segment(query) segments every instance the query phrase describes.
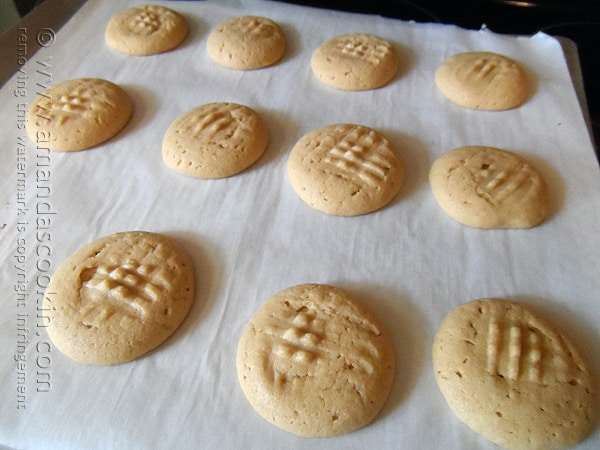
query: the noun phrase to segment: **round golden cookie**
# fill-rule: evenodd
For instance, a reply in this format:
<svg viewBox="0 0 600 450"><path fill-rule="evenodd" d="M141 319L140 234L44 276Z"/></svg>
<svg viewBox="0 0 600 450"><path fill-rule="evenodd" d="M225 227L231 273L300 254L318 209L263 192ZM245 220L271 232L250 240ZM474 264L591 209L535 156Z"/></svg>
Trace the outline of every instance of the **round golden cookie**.
<svg viewBox="0 0 600 450"><path fill-rule="evenodd" d="M512 449L553 449L570 447L585 438L597 418L597 401L596 386L589 367L566 337L525 307L517 303L499 299L479 299L458 307L444 319L434 339L432 354L437 383L450 408L458 418L475 431L502 447Z"/></svg>
<svg viewBox="0 0 600 450"><path fill-rule="evenodd" d="M265 151L269 138L269 131L257 112L244 105L223 102L202 105L183 114L170 125L163 138L162 149L163 162L170 168L185 175L206 179L229 177L242 171L258 160Z"/></svg>
<svg viewBox="0 0 600 450"><path fill-rule="evenodd" d="M287 45L285 36L280 26L275 22L265 17L255 16L243 16L230 19L224 22L211 32L207 41L207 50L211 59L222 66L234 69L249 70L261 68L273 65L281 59L285 53Z"/></svg>
<svg viewBox="0 0 600 450"><path fill-rule="evenodd" d="M52 276L45 293L43 307L49 319L48 334L54 344L62 353L78 362L95 365L111 365L130 361L157 347L173 333L185 318L192 305L194 296L194 271L191 260L182 248L169 238L155 233L133 231L114 234L95 241L77 250L61 264Z"/></svg>
<svg viewBox="0 0 600 450"><path fill-rule="evenodd" d="M289 432L306 437L324 437L347 433L367 425L373 420L387 399L394 377L394 353L391 337L371 313L362 307L343 291L335 287L317 284L305 284L292 287L278 293L263 304L251 319L239 342L236 360L238 379L246 397L254 409L267 421Z"/></svg>
<svg viewBox="0 0 600 450"><path fill-rule="evenodd" d="M397 73L400 59L394 47L387 41L377 36L361 33L353 33L335 37L321 44L314 52L311 59L311 68L314 74L322 83L338 89L354 91L374 89L388 84Z"/></svg>
<svg viewBox="0 0 600 450"><path fill-rule="evenodd" d="M514 153L493 147L477 146L466 146L447 152L434 161L429 173L429 181L433 194L441 208L454 219L465 225L483 229L500 228L529 228L539 224L549 215L550 205L550 198L546 183L542 177L525 159Z"/></svg>
<svg viewBox="0 0 600 450"><path fill-rule="evenodd" d="M142 5L127 9L116 14L109 20L105 32L105 40L108 46L117 51L131 55L143 56L161 53L174 49L182 43L189 31L188 23L182 15L171 9L158 5Z"/></svg>
<svg viewBox="0 0 600 450"><path fill-rule="evenodd" d="M133 111L133 104L125 90L118 85L106 80L95 78L81 78L69 80L53 86L34 99L27 112L26 127L30 139L37 144L55 151L75 151L88 149L96 146L115 136L128 123Z"/></svg>
<svg viewBox="0 0 600 450"><path fill-rule="evenodd" d="M349 216L361 215L378 210L391 201L401 188L403 177L403 167L389 141L382 135L374 130L364 126L351 124L336 124L317 129L303 136L291 150L287 164L288 178L293 188L303 201L313 208L332 215Z"/></svg>
<svg viewBox="0 0 600 450"><path fill-rule="evenodd" d="M519 63L503 55L489 52L468 52L451 56L442 63L435 73L435 82L440 91L451 101L459 105L467 108L496 111L515 108L521 105L526 100L529 90L529 83L527 74Z"/></svg>

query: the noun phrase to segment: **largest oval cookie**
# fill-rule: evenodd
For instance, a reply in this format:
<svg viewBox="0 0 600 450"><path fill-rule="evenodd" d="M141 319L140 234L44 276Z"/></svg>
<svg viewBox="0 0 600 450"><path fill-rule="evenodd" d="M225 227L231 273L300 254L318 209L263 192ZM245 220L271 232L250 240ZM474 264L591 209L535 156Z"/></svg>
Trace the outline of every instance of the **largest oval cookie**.
<svg viewBox="0 0 600 450"><path fill-rule="evenodd" d="M194 295L194 270L188 255L172 240L160 234L136 231L119 233L99 239L79 249L64 261L52 276L45 294L43 306L50 320L47 328L49 336L57 348L66 355L81 363L100 365L116 364L132 360L155 348L170 336L185 318L192 304Z"/></svg>
<svg viewBox="0 0 600 450"><path fill-rule="evenodd" d="M536 315L520 304L500 299L479 299L466 304L452 311L442 322L433 344L433 363L437 383L449 406L462 421L474 430L499 445L514 449L551 449L568 447L583 439L589 432L597 413L595 386L589 368L569 340Z"/></svg>
<svg viewBox="0 0 600 450"><path fill-rule="evenodd" d="M331 436L349 432L364 426L372 421L384 403L392 386L394 371L394 356L391 338L372 314L360 306L342 290L328 285L306 284L289 288L275 295L261 306L249 323L239 342L237 353L237 371L240 384L251 405L264 419L285 430L303 436Z"/></svg>

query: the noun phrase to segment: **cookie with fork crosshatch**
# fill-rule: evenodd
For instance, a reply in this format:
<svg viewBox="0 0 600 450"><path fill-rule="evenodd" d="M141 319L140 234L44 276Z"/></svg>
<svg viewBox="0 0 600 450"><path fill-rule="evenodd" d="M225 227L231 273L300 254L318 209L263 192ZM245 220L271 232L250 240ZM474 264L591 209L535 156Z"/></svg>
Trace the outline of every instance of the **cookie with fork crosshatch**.
<svg viewBox="0 0 600 450"><path fill-rule="evenodd" d="M391 201L399 191L403 182L404 168L390 141L378 132L366 126L351 124L337 124L323 127L306 134L293 147L288 158L287 166L288 178L293 188L303 201L313 208L331 215L352 216L373 212L381 208Z"/></svg>
<svg viewBox="0 0 600 450"><path fill-rule="evenodd" d="M321 284L304 284L291 287L278 293L265 302L250 320L238 344L236 360L238 380L245 395L251 405L265 420L286 431L305 437L325 437L348 433L371 423L385 402L391 389L395 371L394 351L391 337L374 315L340 288Z"/></svg>
<svg viewBox="0 0 600 450"><path fill-rule="evenodd" d="M527 307L517 302L500 299L478 299L465 304L451 311L442 322L435 337L432 350L433 363L437 384L449 407L459 419L472 429L502 447L512 449L552 449L569 447L584 439L596 421L598 412L596 383L588 364L568 339Z"/></svg>
<svg viewBox="0 0 600 450"><path fill-rule="evenodd" d="M133 104L130 97L122 87L107 80L96 78L80 78L65 81L52 86L34 99L27 112L26 125L27 133L32 141L56 151L74 151L85 150L96 146L115 136L126 126L133 112Z"/></svg>
<svg viewBox="0 0 600 450"><path fill-rule="evenodd" d="M221 102L201 105L186 112L173 121L166 131L163 139L162 148L163 162L171 169L182 174L195 177L209 179L229 177L243 171L259 159L266 149L269 139L268 129L258 113L249 107L234 103Z"/></svg>
<svg viewBox="0 0 600 450"><path fill-rule="evenodd" d="M368 90L382 87L388 84L398 72L400 61L399 55L391 43L377 36L363 33L355 33L337 36L321 44L313 53L311 60L311 69L318 80L327 85L338 89L352 91Z"/></svg>
<svg viewBox="0 0 600 450"><path fill-rule="evenodd" d="M435 75L435 82L439 90L452 102L466 108L494 111L513 109L525 102L529 93L529 82L527 74L520 63L504 55L488 52L466 52L449 57L437 68Z"/></svg>
<svg viewBox="0 0 600 450"><path fill-rule="evenodd" d="M116 13L109 21L105 30L105 40L108 46L114 50L131 55L144 56L162 53L173 49L180 45L187 36L189 29L186 19L178 12L160 5L140 5Z"/></svg>
<svg viewBox="0 0 600 450"><path fill-rule="evenodd" d="M189 256L176 242L160 234L140 231L133 231L113 234L90 243L77 250L62 263L53 274L45 293L43 306L50 319L47 330L52 342L65 355L78 362L94 365L111 365L130 361L159 346L178 328L190 309L194 298L194 269Z"/></svg>
<svg viewBox="0 0 600 450"><path fill-rule="evenodd" d="M449 151L435 160L429 172L429 180L432 192L441 208L450 216L464 225L485 229L500 228L530 228L543 222L549 214L550 206L550 195L544 179L532 165L522 157L512 152L492 147L480 146L466 146Z"/></svg>

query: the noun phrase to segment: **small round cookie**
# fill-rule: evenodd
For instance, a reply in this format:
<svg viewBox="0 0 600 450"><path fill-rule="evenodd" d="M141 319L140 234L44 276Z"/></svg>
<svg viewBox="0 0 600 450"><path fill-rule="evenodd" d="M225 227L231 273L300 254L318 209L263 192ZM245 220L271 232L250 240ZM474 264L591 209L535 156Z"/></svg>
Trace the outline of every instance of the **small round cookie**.
<svg viewBox="0 0 600 450"><path fill-rule="evenodd" d="M311 68L314 74L322 83L338 89L351 91L368 90L381 87L389 83L398 71L400 59L394 47L387 41L377 36L361 33L353 33L335 37L321 44L314 52L311 59Z"/></svg>
<svg viewBox="0 0 600 450"><path fill-rule="evenodd" d="M228 177L239 173L259 159L266 149L269 138L269 132L259 115L253 109L239 104L222 102L202 105L183 114L170 125L163 138L162 153L164 163L170 168L185 175L207 179Z"/></svg>
<svg viewBox="0 0 600 450"><path fill-rule="evenodd" d="M55 151L75 151L88 149L104 142L116 135L128 123L133 111L133 104L125 90L118 85L103 79L93 78L81 78L69 80L51 87L36 98L29 107L26 120L27 133L32 141Z"/></svg>
<svg viewBox="0 0 600 450"><path fill-rule="evenodd" d="M336 124L317 129L303 136L295 145L290 153L287 164L288 178L293 188L303 201L313 208L328 214L344 216L353 216L374 212L389 203L400 190L403 180L404 169L389 141L382 135L374 130L364 126L351 124Z"/></svg>
<svg viewBox="0 0 600 450"><path fill-rule="evenodd" d="M502 228L528 228L538 225L548 216L550 208L550 198L546 183L542 177L526 160L514 153L493 147L477 146L466 146L449 151L434 161L429 173L429 181L434 196L442 209L453 218L464 225L483 229Z"/></svg>
<svg viewBox="0 0 600 450"><path fill-rule="evenodd" d="M450 408L458 418L475 431L500 446L511 449L553 449L570 447L584 438L595 422L598 410L595 381L588 366L568 339L528 309L518 303L500 299L480 299L465 304L452 311L443 321L435 337L432 350L433 364L437 383Z"/></svg>
<svg viewBox="0 0 600 450"><path fill-rule="evenodd" d="M391 337L374 316L339 288L318 284L305 284L292 287L278 293L263 304L251 319L238 344L236 362L238 379L245 395L253 408L267 421L286 431L305 437L324 437L344 434L368 425L375 417L385 402L392 387L395 369L394 353Z"/></svg>
<svg viewBox="0 0 600 450"><path fill-rule="evenodd" d="M157 347L173 333L185 318L192 305L194 296L194 270L190 258L174 241L162 235L148 232L133 231L114 234L95 241L77 250L61 264L52 276L45 293L43 307L49 317L48 334L55 346L67 356L81 363L95 365L111 365L130 361Z"/></svg>
<svg viewBox="0 0 600 450"><path fill-rule="evenodd" d="M526 100L529 90L529 83L527 74L519 63L503 55L489 52L468 52L451 56L440 65L435 74L435 82L440 91L451 101L466 108L496 111L511 109L519 106Z"/></svg>
<svg viewBox="0 0 600 450"><path fill-rule="evenodd" d="M255 16L243 16L226 20L209 34L207 44L207 51L211 59L221 65L232 69L251 70L271 66L280 60L285 53L287 45L285 36L280 26L273 21L265 17Z"/></svg>
<svg viewBox="0 0 600 450"><path fill-rule="evenodd" d="M163 6L157 5L142 5L127 9L116 14L109 20L105 32L105 40L108 46L114 50L130 55L143 56L161 53L171 50L180 45L188 34L189 28L186 19L179 13Z"/></svg>

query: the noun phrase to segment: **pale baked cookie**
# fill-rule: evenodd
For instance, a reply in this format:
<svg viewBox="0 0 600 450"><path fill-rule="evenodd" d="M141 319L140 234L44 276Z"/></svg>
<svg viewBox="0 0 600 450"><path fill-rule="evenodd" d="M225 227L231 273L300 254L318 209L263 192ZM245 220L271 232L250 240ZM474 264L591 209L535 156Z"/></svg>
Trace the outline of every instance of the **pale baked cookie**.
<svg viewBox="0 0 600 450"><path fill-rule="evenodd" d="M211 59L221 65L234 69L249 70L261 68L273 65L281 59L285 53L287 45L285 36L280 26L275 22L265 17L255 16L243 16L226 20L209 34L207 44L207 51Z"/></svg>
<svg viewBox="0 0 600 450"><path fill-rule="evenodd" d="M45 293L43 307L50 320L47 328L49 336L56 347L67 356L83 364L102 365L118 364L132 360L157 347L175 331L187 314L193 302L194 294L194 270L190 258L174 241L160 234L136 231L119 233L99 239L77 250L61 264L52 276Z"/></svg>
<svg viewBox="0 0 600 450"><path fill-rule="evenodd" d="M479 299L466 304L452 311L443 321L435 337L432 352L436 381L449 406L459 419L475 431L501 446L512 449L556 449L574 445L587 435L597 416L597 402L595 382L588 366L568 339L525 307L517 303L499 299Z"/></svg>
<svg viewBox="0 0 600 450"><path fill-rule="evenodd" d="M453 218L464 225L485 229L496 228L528 228L540 224L548 215L550 208L550 198L546 184L540 174L523 158L514 153L497 148L481 146L468 146L455 149L444 154L434 161L429 174L429 181L434 196L443 210Z"/></svg>
<svg viewBox="0 0 600 450"><path fill-rule="evenodd" d="M350 432L371 423L387 398L394 379L394 353L391 337L373 315L357 303L342 290L328 285L306 284L292 287L278 293L263 304L251 319L238 344L236 361L238 378L244 393L251 405L264 419L289 432L308 437L326 437Z"/></svg>
<svg viewBox="0 0 600 450"><path fill-rule="evenodd" d="M131 55L144 56L165 52L173 49L180 45L188 34L189 28L186 19L176 11L159 5L142 5L127 9L116 14L109 20L105 32L105 40L108 46L117 51Z"/></svg>
<svg viewBox="0 0 600 450"><path fill-rule="evenodd" d="M26 126L27 132L32 141L41 146L58 151L75 151L88 149L104 142L117 134L128 123L133 111L133 105L131 99L122 87L109 81L95 78L82 78L69 80L51 87L36 98L28 109Z"/></svg>
<svg viewBox="0 0 600 450"><path fill-rule="evenodd" d="M170 125L163 138L162 153L164 163L170 168L182 174L200 178L220 178L232 176L242 171L258 160L265 150L269 139L268 129L256 111L244 105L222 102L224 103L211 103L199 106L183 114Z"/></svg>
<svg viewBox="0 0 600 450"><path fill-rule="evenodd" d="M435 82L440 91L451 101L459 105L467 108L496 111L511 109L519 106L526 100L529 90L529 83L527 74L519 63L503 55L489 52L468 52L451 56L442 63L435 73Z"/></svg>
<svg viewBox="0 0 600 450"><path fill-rule="evenodd" d="M392 44L377 36L361 33L356 33L337 36L321 44L314 52L311 59L311 67L314 74L322 83L338 89L354 91L379 88L389 83L398 71L400 59Z"/></svg>
<svg viewBox="0 0 600 450"><path fill-rule="evenodd" d="M351 216L373 212L381 208L391 201L400 189L403 179L403 166L390 143L383 135L365 126L349 124L336 124L317 129L303 136L292 149L287 162L287 170L290 183L301 199L313 208L332 215Z"/></svg>

